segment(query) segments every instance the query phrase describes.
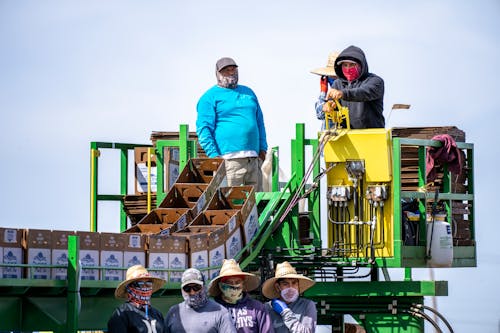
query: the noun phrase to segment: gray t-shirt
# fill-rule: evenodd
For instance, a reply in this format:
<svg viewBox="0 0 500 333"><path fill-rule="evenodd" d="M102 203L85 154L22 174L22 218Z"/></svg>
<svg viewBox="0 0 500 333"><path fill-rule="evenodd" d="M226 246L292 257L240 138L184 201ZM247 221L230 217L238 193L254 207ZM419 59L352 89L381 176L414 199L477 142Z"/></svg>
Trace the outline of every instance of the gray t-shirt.
<svg viewBox="0 0 500 333"><path fill-rule="evenodd" d="M165 317L165 327L167 333L224 333L228 332L236 333L236 330L232 322L229 312L222 306L214 301L209 299L206 305L198 309L194 309L190 307L184 302L178 304L171 307Z"/></svg>

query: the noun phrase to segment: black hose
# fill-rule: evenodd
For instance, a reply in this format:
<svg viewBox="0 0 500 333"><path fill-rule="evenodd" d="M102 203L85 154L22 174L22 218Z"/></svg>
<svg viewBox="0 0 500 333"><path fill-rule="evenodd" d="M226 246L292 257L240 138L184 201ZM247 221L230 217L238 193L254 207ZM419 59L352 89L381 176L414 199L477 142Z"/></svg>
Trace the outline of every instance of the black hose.
<svg viewBox="0 0 500 333"><path fill-rule="evenodd" d="M437 315L442 322L446 325L450 332L450 333L454 333L454 331L452 327L445 317L435 309L431 307L427 306L423 304L413 304L413 306L419 309L421 309L422 308L430 311Z"/></svg>
<svg viewBox="0 0 500 333"><path fill-rule="evenodd" d="M437 333L443 333L442 331L436 322L429 316L423 312L419 311L405 310L401 310L401 312L410 314L411 315L417 318L421 318L428 321L428 322L432 324L435 329L436 329Z"/></svg>

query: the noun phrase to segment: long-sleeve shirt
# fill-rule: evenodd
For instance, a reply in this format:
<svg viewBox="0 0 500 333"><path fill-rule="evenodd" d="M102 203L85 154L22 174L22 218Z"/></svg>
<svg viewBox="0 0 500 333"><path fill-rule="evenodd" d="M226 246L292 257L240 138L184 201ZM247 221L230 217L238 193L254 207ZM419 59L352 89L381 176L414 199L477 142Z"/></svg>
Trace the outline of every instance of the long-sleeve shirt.
<svg viewBox="0 0 500 333"><path fill-rule="evenodd" d="M336 60L335 69L339 76L333 84L333 88L342 91L343 96L340 101L341 104L348 107L351 128L355 129L372 128L384 128L385 124L383 113L384 83L382 78L374 74L369 72L368 65L363 51L359 48L355 46L350 46L340 53ZM360 77L350 83L342 72L340 60L355 60L361 67Z"/></svg>
<svg viewBox="0 0 500 333"><path fill-rule="evenodd" d="M275 333L312 333L316 331L317 313L315 303L303 297L299 297L297 301L287 304L288 308L283 311L281 315L275 312L272 308L271 302L266 303L269 309Z"/></svg>
<svg viewBox="0 0 500 333"><path fill-rule="evenodd" d="M212 300L209 299L206 305L198 309L194 309L190 307L184 302L175 305L171 307L165 317L165 332L170 333L237 333L228 311L221 305Z"/></svg>
<svg viewBox="0 0 500 333"><path fill-rule="evenodd" d="M257 300L253 299L245 293L242 299L235 304L226 303L219 297L215 298L215 300L226 308L229 312L238 333L255 333L259 332L266 333L273 333L274 331L272 324L270 315L266 306Z"/></svg>
<svg viewBox="0 0 500 333"><path fill-rule="evenodd" d="M201 146L209 157L216 157L231 153L243 151L254 151L257 155L262 151L267 151L267 142L263 116L258 100L254 92L249 88L242 85L238 85L233 89L220 87L216 85L209 89L199 100L197 106L197 119L196 123L198 139Z"/></svg>
<svg viewBox="0 0 500 333"><path fill-rule="evenodd" d="M162 313L155 308L149 307L149 312L147 317L145 312L141 310L129 303L124 303L117 308L113 313L107 324L109 333L148 333L152 332L161 333L167 332L164 329L164 319Z"/></svg>

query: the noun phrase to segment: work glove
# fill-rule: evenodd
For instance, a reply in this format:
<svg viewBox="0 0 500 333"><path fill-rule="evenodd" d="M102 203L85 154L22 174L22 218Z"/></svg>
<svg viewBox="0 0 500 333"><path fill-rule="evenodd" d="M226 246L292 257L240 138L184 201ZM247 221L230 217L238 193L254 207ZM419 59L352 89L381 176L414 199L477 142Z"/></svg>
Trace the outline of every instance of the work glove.
<svg viewBox="0 0 500 333"><path fill-rule="evenodd" d="M271 301L271 304L274 311L280 315L281 315L284 310L288 308L287 304L281 300L277 298Z"/></svg>
<svg viewBox="0 0 500 333"><path fill-rule="evenodd" d="M326 94L328 90L328 80L327 76L321 76L320 81L320 91L325 93Z"/></svg>

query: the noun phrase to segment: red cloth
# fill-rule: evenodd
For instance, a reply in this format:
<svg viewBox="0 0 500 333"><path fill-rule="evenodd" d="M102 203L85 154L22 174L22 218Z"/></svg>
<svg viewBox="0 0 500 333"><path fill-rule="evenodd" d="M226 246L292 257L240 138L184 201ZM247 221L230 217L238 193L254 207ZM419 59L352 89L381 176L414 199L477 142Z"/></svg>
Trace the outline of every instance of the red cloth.
<svg viewBox="0 0 500 333"><path fill-rule="evenodd" d="M449 134L441 134L433 137L432 139L444 143L441 147L427 147L426 164L426 176L427 182L431 182L435 180L437 176L437 168L447 163L448 167L448 171L458 175L461 173L463 165L462 157L462 153L457 147L455 140Z"/></svg>

